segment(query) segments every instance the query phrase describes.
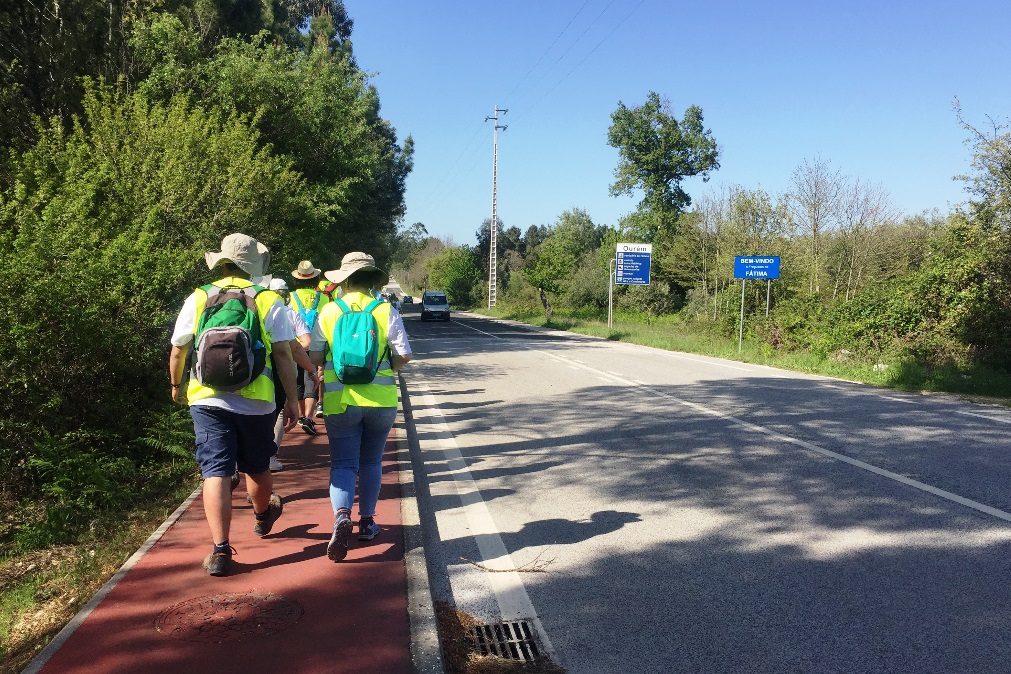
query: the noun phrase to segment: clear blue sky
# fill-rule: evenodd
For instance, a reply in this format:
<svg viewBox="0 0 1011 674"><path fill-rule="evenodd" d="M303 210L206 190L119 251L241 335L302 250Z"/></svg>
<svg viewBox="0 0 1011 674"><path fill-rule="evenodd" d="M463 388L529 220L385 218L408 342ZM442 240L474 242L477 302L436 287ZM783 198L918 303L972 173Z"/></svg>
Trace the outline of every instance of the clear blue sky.
<svg viewBox="0 0 1011 674"><path fill-rule="evenodd" d="M1011 115L1011 3L1000 1L941 2L937 0L835 3L789 1L688 3L663 0L563 0L491 3L478 0L443 2L344 0L355 23L352 39L360 67L373 73L386 118L416 141L415 169L408 181L406 224L421 220L432 234L469 244L491 208L491 123L483 121L496 104L510 110L501 120L510 126L500 139L499 215L507 227L552 223L564 209L584 207L598 224L615 224L620 216L634 210L637 198L608 196L618 153L606 144L610 115L620 100L631 107L642 103L650 89L669 99L679 118L687 105L698 104L721 149L721 168L707 184L695 179L686 183L693 198L723 185L762 187L775 195L787 189L791 172L802 160L822 157L850 176L883 185L899 210L910 214L937 207L945 211L965 198L963 186L951 178L968 170L969 154L951 106L957 95L967 120L986 127L988 114L1001 120Z"/></svg>

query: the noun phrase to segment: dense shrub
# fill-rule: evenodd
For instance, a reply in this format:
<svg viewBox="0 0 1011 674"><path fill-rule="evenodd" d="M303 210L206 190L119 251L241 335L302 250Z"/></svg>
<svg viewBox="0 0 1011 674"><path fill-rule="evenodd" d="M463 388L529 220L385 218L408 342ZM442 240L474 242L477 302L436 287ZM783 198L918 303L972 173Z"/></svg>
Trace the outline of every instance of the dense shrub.
<svg viewBox="0 0 1011 674"><path fill-rule="evenodd" d="M66 132L57 123L39 130L39 140L31 150L9 162L14 180L0 195L0 290L6 299L0 307L0 360L4 365L0 386L0 463L8 499L44 498L48 530L62 535L96 511L132 497L139 467L166 448L141 441L167 400L165 369L168 333L183 296L208 277L202 252L216 249L223 235L243 230L270 245L313 224L304 204L305 183L288 162L269 153L243 118L197 109L184 94L164 104L150 104L140 95L117 95L105 86L91 85L83 103L83 116Z"/></svg>

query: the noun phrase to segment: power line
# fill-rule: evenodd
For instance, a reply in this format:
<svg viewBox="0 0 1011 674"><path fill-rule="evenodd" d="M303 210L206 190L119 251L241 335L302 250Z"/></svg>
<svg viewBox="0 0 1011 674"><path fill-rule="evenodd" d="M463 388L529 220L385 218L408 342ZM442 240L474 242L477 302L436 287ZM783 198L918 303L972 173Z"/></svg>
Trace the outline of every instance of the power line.
<svg viewBox="0 0 1011 674"><path fill-rule="evenodd" d="M623 18L614 24L612 28L594 47L559 80L539 97L531 105L524 109L524 113L528 112L538 105L552 93L566 80L580 68L604 43L608 41L621 26L644 4L645 0L640 0ZM522 118L522 113L515 120Z"/></svg>
<svg viewBox="0 0 1011 674"><path fill-rule="evenodd" d="M533 65L524 74L509 92L506 96L507 101L512 95L543 60L582 12L585 7L589 4L590 0L585 0L573 16L569 20L560 32L556 36L549 46L543 51Z"/></svg>

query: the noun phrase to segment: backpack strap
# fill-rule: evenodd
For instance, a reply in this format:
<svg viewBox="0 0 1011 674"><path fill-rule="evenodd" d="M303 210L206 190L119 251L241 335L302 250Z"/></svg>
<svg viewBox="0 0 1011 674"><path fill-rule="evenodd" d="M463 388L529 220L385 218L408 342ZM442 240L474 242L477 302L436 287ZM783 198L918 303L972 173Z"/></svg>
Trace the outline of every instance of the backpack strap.
<svg viewBox="0 0 1011 674"><path fill-rule="evenodd" d="M350 313L351 311L347 304L340 298L336 298L332 301L340 308L342 313Z"/></svg>
<svg viewBox="0 0 1011 674"><path fill-rule="evenodd" d="M318 289L315 293L314 300L312 305L311 310L316 310L321 300L321 293Z"/></svg>
<svg viewBox="0 0 1011 674"><path fill-rule="evenodd" d="M302 304L297 292L292 292L290 295L293 299L296 305L298 312L304 314L305 310Z"/></svg>
<svg viewBox="0 0 1011 674"><path fill-rule="evenodd" d="M375 309L377 307L383 303L383 300L379 299L375 299L363 310L367 313L372 313Z"/></svg>

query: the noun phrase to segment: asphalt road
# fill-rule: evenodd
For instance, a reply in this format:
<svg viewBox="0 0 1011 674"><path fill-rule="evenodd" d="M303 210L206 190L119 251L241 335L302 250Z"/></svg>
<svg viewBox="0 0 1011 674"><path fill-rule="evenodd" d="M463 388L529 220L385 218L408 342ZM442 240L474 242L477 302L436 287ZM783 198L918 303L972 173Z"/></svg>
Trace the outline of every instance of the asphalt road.
<svg viewBox="0 0 1011 674"><path fill-rule="evenodd" d="M416 431L411 435L425 466L415 471L434 593L485 620L526 619L543 633L544 645L571 672L1011 672L1011 562L1011 411L946 397L898 393L785 371L550 332L458 314L449 323L423 322L407 308L406 319L416 358L404 372Z"/></svg>

